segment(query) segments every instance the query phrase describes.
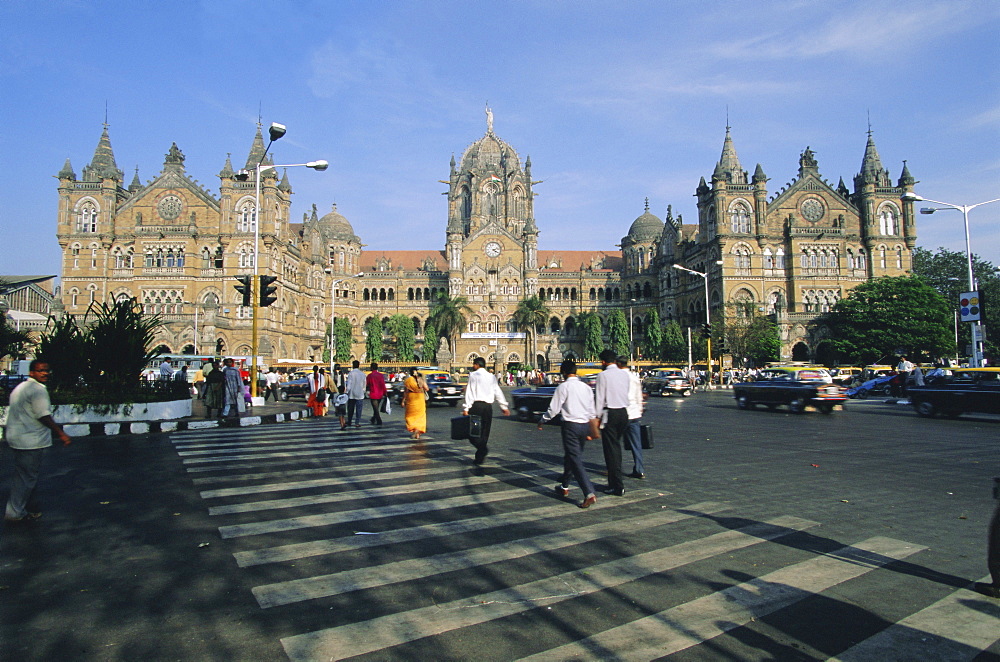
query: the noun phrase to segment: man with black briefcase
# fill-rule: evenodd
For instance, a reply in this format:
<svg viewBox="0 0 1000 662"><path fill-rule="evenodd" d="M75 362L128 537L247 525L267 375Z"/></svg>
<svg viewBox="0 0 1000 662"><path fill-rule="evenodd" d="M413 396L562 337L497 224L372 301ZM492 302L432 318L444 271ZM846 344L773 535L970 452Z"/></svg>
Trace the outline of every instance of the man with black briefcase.
<svg viewBox="0 0 1000 662"><path fill-rule="evenodd" d="M483 464L488 453L488 443L493 412L492 405L494 401L499 404L504 415L509 416L509 406L494 375L488 372L485 367L485 359L481 357L476 357L473 362L476 369L469 375L469 379L465 392L463 411L464 416L478 416L481 420L481 427L479 436L474 436L470 420L470 441L476 448L474 464L478 466Z"/></svg>

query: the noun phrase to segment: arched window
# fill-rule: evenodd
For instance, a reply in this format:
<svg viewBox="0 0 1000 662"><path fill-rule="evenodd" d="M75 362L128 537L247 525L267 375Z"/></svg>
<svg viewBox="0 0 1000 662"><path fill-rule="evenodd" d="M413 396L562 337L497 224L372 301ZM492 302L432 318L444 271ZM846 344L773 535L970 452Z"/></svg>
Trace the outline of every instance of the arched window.
<svg viewBox="0 0 1000 662"><path fill-rule="evenodd" d="M856 261L856 269L867 269L866 259L866 255L864 249L859 249Z"/></svg>
<svg viewBox="0 0 1000 662"><path fill-rule="evenodd" d="M901 246L896 246L896 269L903 269L903 250Z"/></svg>
<svg viewBox="0 0 1000 662"><path fill-rule="evenodd" d="M237 216L237 228L239 232L255 232L257 219L255 204L252 200L245 200L238 209Z"/></svg>
<svg viewBox="0 0 1000 662"><path fill-rule="evenodd" d="M77 232L86 233L93 233L97 231L97 227L98 210L96 205L89 200L84 202L80 207L78 215L76 228Z"/></svg>
<svg viewBox="0 0 1000 662"><path fill-rule="evenodd" d="M742 203L735 203L730 211L731 231L734 233L741 233L745 234L750 233L750 210Z"/></svg>
<svg viewBox="0 0 1000 662"><path fill-rule="evenodd" d="M785 270L785 255L783 249L779 248L776 253L775 258L775 269L780 270Z"/></svg>
<svg viewBox="0 0 1000 662"><path fill-rule="evenodd" d="M764 249L763 256L763 268L767 270L774 270L774 258L772 254L770 247Z"/></svg>
<svg viewBox="0 0 1000 662"><path fill-rule="evenodd" d="M223 269L223 250L221 246L216 249L215 258L215 262L214 267L217 269Z"/></svg>
<svg viewBox="0 0 1000 662"><path fill-rule="evenodd" d="M241 246L238 253L239 258L238 261L239 268L253 268L254 264L254 253L248 246Z"/></svg>
<svg viewBox="0 0 1000 662"><path fill-rule="evenodd" d="M885 235L894 235L898 232L895 211L891 205L884 205L879 212L879 226L880 234Z"/></svg>
<svg viewBox="0 0 1000 662"><path fill-rule="evenodd" d="M886 246L879 246L879 265L881 269L886 269Z"/></svg>

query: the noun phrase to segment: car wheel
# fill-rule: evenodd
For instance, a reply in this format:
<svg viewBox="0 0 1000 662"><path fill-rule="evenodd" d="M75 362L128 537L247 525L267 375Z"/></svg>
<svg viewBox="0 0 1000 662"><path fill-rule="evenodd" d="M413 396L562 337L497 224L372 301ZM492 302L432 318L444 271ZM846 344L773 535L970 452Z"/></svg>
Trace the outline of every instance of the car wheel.
<svg viewBox="0 0 1000 662"><path fill-rule="evenodd" d="M518 421L524 422L529 421L531 417L529 409L525 406L519 406L515 411L516 417Z"/></svg>
<svg viewBox="0 0 1000 662"><path fill-rule="evenodd" d="M937 413L937 408L931 403L926 401L922 401L915 404L914 408L917 414L924 417L933 418Z"/></svg>
<svg viewBox="0 0 1000 662"><path fill-rule="evenodd" d="M754 405L752 401L746 395L742 395L737 398L737 408L744 410L748 410L753 409Z"/></svg>
<svg viewBox="0 0 1000 662"><path fill-rule="evenodd" d="M855 397L858 399L864 400L868 398L869 394L869 390L861 390L856 393Z"/></svg>
<svg viewBox="0 0 1000 662"><path fill-rule="evenodd" d="M792 413L796 414L800 414L804 412L806 405L805 400L800 397L792 400L788 403L789 408Z"/></svg>
<svg viewBox="0 0 1000 662"><path fill-rule="evenodd" d="M281 400L282 401L287 401L289 397L287 390L282 390L279 392L279 396Z"/></svg>
<svg viewBox="0 0 1000 662"><path fill-rule="evenodd" d="M831 414L835 406L831 404L822 404L817 407L821 413L829 415Z"/></svg>

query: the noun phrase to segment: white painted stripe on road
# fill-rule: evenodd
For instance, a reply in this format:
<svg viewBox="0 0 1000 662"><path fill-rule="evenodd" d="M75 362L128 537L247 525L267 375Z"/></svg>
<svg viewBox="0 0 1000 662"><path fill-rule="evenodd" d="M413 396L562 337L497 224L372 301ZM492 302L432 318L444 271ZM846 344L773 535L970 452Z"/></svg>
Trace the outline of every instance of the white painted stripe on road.
<svg viewBox="0 0 1000 662"><path fill-rule="evenodd" d="M413 466L414 462L410 460L397 460L396 461L369 463L359 465L332 467L327 466L304 469L292 469L240 474L229 473L221 475L191 479L194 485L209 485L224 482L259 480L307 476L320 474L328 477L332 471L356 471L360 472ZM427 457L436 463L453 464L455 468L467 466L467 462L461 462L459 455L451 453L442 453ZM251 464L246 468L258 468L257 464ZM346 477L352 474L341 474Z"/></svg>
<svg viewBox="0 0 1000 662"><path fill-rule="evenodd" d="M695 600L577 641L524 658L520 662L583 658L634 662L657 659L691 647L849 580L856 578L881 566L922 551L925 547L883 537L877 537L782 569ZM864 660L885 660L876 654Z"/></svg>
<svg viewBox="0 0 1000 662"><path fill-rule="evenodd" d="M972 660L1000 639L1000 603L968 589L960 589L923 609L897 622L880 632L848 649L838 656L830 658L830 662L863 662L874 659L883 662L907 662L914 659L912 643L919 642L923 659L955 662ZM991 578L986 575L981 581L991 583Z"/></svg>
<svg viewBox="0 0 1000 662"><path fill-rule="evenodd" d="M548 493L547 489L510 489L407 504L397 504L389 506L274 520L252 523L218 527L222 539L281 532L299 529L334 525L358 521L416 514L461 507L487 504L501 501L527 497L534 493Z"/></svg>
<svg viewBox="0 0 1000 662"><path fill-rule="evenodd" d="M401 478L420 478L429 474L455 471L456 467L451 466L438 469L422 468L376 475L355 475L339 476L317 479L215 489L202 491L199 495L204 499L290 491L323 487L330 487L382 480L389 480ZM453 480L434 483L441 489L469 484L488 482L500 474L465 477ZM557 471L553 468L548 467L527 472L505 471L505 474L531 476ZM382 496L378 489L358 491L363 494L370 491L373 496ZM404 488L417 486L401 486ZM386 492L394 494L400 492ZM237 510L232 512L245 512Z"/></svg>
<svg viewBox="0 0 1000 662"><path fill-rule="evenodd" d="M200 445L191 446L196 450L178 450L178 457L188 457L217 455L221 456L241 452L261 450L286 450L301 448L343 447L349 443L351 447L360 447L390 445L404 445L411 444L412 440L404 436L382 435L376 438L358 440L358 439L343 440L331 439L327 437L315 441L308 439L288 439L272 442L258 440L249 442L240 442L222 447L204 447Z"/></svg>
<svg viewBox="0 0 1000 662"><path fill-rule="evenodd" d="M380 532L374 535L353 535L332 539L306 542L233 553L240 568L355 550L364 548L403 543L437 537L466 534L477 531L521 524L554 517L574 515L575 511L564 503L559 505L542 507L501 514L490 514L465 519ZM600 510L638 503L656 496L650 495L639 500L609 499L600 501ZM715 502L707 502L693 505L683 510L707 512L717 512L729 507Z"/></svg>
<svg viewBox="0 0 1000 662"><path fill-rule="evenodd" d="M279 461L267 463L244 461L239 461L226 464L214 464L210 466L192 467L184 467L188 473L228 472L241 469L258 469L269 464L284 465L283 458L296 459L297 455L293 453L280 453ZM419 460L431 459L435 460L448 457L468 457L467 453L459 453L446 446L441 446L419 451ZM382 458L386 455L378 448L347 455L345 459L362 461L371 458ZM317 453L310 453L311 461L319 462L324 460L323 455L340 454L340 451L325 451ZM490 458L499 460L502 456L490 454ZM354 464L351 468L360 468L367 465ZM323 466L326 470L331 471L330 466ZM232 476L232 474L226 474L218 477ZM414 460L399 460L409 462ZM435 454L428 453L435 450ZM205 480L212 480L211 476Z"/></svg>
<svg viewBox="0 0 1000 662"><path fill-rule="evenodd" d="M300 457L320 455L338 455L356 453L360 450L365 451L352 445L321 450L309 450L297 452L266 452L243 454L236 454L219 457L186 458L182 460L183 464L203 464L227 462L240 460L271 459L293 457ZM378 453L382 455L392 452L398 452L407 449L412 443L401 443L397 444L389 442L379 446ZM427 442L433 445L446 443L442 442Z"/></svg>
<svg viewBox="0 0 1000 662"><path fill-rule="evenodd" d="M434 635L482 623L535 608L611 588L698 561L747 547L812 527L818 523L793 517L782 517L760 523L622 559L615 560L490 593L341 626L283 638L281 642L292 661L337 660L375 651Z"/></svg>
<svg viewBox="0 0 1000 662"><path fill-rule="evenodd" d="M647 512L630 517L557 531L542 535L452 552L317 576L254 587L253 592L262 608L266 608L429 577L436 575L553 551L622 534L633 534L639 527L646 533L652 528L696 517L695 513L663 510L654 513ZM636 523L641 518L641 527Z"/></svg>
<svg viewBox="0 0 1000 662"><path fill-rule="evenodd" d="M212 437L208 435L189 441L175 441L174 446L177 450L206 449L216 448L220 449L244 446L249 447L270 444L293 443L304 441L354 442L360 437L374 441L390 436L410 438L404 428L392 426L384 428L374 429L363 435L356 433L351 434L335 431L301 430L302 434L289 434L286 428L272 430L265 427L255 429L244 435L240 435L239 440L223 440L227 437Z"/></svg>
<svg viewBox="0 0 1000 662"><path fill-rule="evenodd" d="M338 493L288 498L218 506L209 508L209 515L219 515L241 513L324 504L403 494L412 494L417 495L427 492L438 492L447 489L473 486L496 482L497 475L469 476L448 480L429 481L377 488L357 489ZM551 474L556 481L556 470L548 468L527 472L508 472L502 475L513 477L528 477ZM423 470L397 473L418 477L434 472ZM334 483L325 482L326 485L350 485L351 480L339 479ZM353 482L370 482L379 478L364 479L352 476ZM455 468L446 468L441 471L454 472Z"/></svg>

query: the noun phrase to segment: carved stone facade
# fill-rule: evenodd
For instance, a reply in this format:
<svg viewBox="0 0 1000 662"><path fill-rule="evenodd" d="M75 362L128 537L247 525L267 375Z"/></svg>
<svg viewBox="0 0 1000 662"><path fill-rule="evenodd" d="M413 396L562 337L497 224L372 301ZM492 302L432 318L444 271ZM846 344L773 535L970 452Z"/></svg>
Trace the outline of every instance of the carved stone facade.
<svg viewBox="0 0 1000 662"><path fill-rule="evenodd" d="M578 322L581 313L596 312L606 319L615 310L631 311L633 332L641 339L650 308L689 327L705 322L704 280L671 268L674 263L707 273L713 322L731 301L752 302L779 321L786 358L815 359L824 333L811 322L858 283L875 276L908 273L916 236L912 204L901 199L915 182L906 168L894 187L870 136L853 192L821 179L815 154L807 147L800 157L798 177L768 198L767 180L759 164L751 178L741 167L727 127L722 155L708 184L703 177L697 189L698 221L687 225L668 208L665 222L646 209L631 225L619 250L568 251L539 250L530 156L522 162L515 149L495 134L489 113L486 134L451 162L444 250L363 251L362 240L336 208L321 217L315 207L296 224L289 217L291 189L286 172L262 171L260 216L256 213L254 181L240 181L227 156L216 196L185 173L183 153L172 144L159 174L143 185L137 174L126 188L105 127L92 160L78 180L68 159L59 174L58 238L63 249L62 294L66 313L82 314L91 301L134 295L150 313L163 314L166 324L156 341L175 352L213 353L219 340L229 355L250 354L250 309L241 307L234 276L253 273L255 227L259 220L259 273L278 276L278 302L259 311L260 354L267 359L321 359L334 292L337 316L349 318L354 329L353 356L365 361L363 329L366 319L403 314L414 319L419 353L432 301L440 292L465 297L474 312L452 351L454 364L461 367L480 355L492 363L545 363L561 356L580 356L583 338ZM511 321L519 302L535 293L545 300L551 317L537 338L538 357L531 357L531 342ZM251 170L265 153L259 127L244 168Z"/></svg>

